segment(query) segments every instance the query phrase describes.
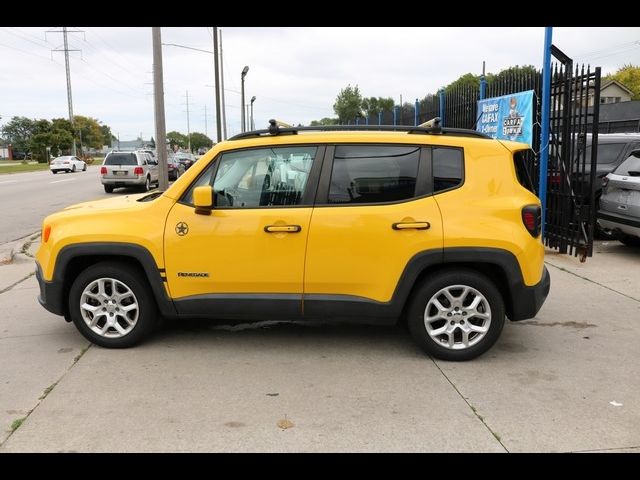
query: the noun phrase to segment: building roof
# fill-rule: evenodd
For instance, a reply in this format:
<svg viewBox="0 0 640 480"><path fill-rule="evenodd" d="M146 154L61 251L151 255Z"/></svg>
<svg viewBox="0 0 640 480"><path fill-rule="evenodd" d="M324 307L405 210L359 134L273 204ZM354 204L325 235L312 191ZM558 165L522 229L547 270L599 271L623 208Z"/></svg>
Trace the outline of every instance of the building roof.
<svg viewBox="0 0 640 480"><path fill-rule="evenodd" d="M611 80L600 86L602 87L601 88L601 92L603 90L612 84L616 85L625 91L630 95L633 96L633 92L626 87L621 83L615 80Z"/></svg>

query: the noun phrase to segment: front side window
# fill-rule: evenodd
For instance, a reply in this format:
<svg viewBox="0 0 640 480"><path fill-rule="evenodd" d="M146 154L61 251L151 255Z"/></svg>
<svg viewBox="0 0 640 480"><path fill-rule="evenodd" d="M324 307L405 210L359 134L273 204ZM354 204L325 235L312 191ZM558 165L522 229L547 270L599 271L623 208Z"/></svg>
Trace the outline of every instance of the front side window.
<svg viewBox="0 0 640 480"><path fill-rule="evenodd" d="M328 204L343 204L382 203L405 200L415 196L420 154L420 148L413 146L340 145L336 147L333 164L328 197Z"/></svg>
<svg viewBox="0 0 640 480"><path fill-rule="evenodd" d="M218 161L219 166L212 182L215 164L211 164L188 190L183 199L185 203L192 204L193 190L196 186L212 185L215 193L215 207L232 208L255 208L259 207L300 205L307 187L307 183L317 151L315 146L292 147L268 148L237 151L223 154Z"/></svg>
<svg viewBox="0 0 640 480"><path fill-rule="evenodd" d="M443 148L437 147L433 149L432 156L433 177L434 193L455 188L461 184L463 180L463 150L456 148Z"/></svg>

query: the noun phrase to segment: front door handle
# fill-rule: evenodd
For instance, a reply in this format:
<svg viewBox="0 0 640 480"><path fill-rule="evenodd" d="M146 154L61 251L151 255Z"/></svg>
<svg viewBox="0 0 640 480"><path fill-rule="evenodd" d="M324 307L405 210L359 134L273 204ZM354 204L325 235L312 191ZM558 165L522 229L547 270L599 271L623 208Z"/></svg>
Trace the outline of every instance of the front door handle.
<svg viewBox="0 0 640 480"><path fill-rule="evenodd" d="M263 228L266 233L299 233L303 228L299 225L268 225Z"/></svg>
<svg viewBox="0 0 640 480"><path fill-rule="evenodd" d="M392 224L392 229L397 230L415 229L418 230L426 230L430 228L430 222L399 222Z"/></svg>

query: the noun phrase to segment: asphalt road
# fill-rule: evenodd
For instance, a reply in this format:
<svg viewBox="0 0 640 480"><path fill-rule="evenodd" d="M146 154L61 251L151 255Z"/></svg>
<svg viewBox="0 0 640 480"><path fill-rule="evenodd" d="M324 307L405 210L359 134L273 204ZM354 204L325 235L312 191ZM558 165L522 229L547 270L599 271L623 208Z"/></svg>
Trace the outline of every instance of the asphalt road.
<svg viewBox="0 0 640 480"><path fill-rule="evenodd" d="M72 204L117 195L124 195L134 191L127 189L118 189L112 194L106 194L99 179L99 166L88 166L87 171L83 172L53 174L49 171L30 172L14 174L3 174L0 168L0 204L2 208L2 214L0 218L0 244L15 240L36 232L40 230L43 220L46 216Z"/></svg>

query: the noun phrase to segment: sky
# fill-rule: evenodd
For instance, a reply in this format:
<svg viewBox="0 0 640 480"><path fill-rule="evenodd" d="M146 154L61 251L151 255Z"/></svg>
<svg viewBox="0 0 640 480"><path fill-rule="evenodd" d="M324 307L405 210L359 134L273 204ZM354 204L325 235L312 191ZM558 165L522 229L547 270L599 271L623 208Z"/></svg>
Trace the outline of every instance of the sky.
<svg viewBox="0 0 640 480"><path fill-rule="evenodd" d="M228 137L240 132L241 72L244 66L250 66L245 81L245 104L254 96L254 121L256 128L266 128L271 117L293 124L309 124L312 120L335 116L332 107L338 92L349 84L358 85L362 96L391 97L412 102L470 72L480 74L485 60L487 72L496 73L515 64L541 66L544 35L544 27L376 27L221 27L227 131ZM69 53L74 114L93 117L110 126L114 134L124 140L155 137L153 95L152 36L151 27L79 27L70 28L69 49L77 50ZM14 116L50 119L69 116L63 51L63 39L58 27L0 27L0 127ZM212 52L212 30L206 27L162 27L166 130L193 131L205 133L215 141L214 54L178 47L170 43ZM640 65L640 27L555 27L552 42L575 61L602 67L603 75L629 63Z"/></svg>

